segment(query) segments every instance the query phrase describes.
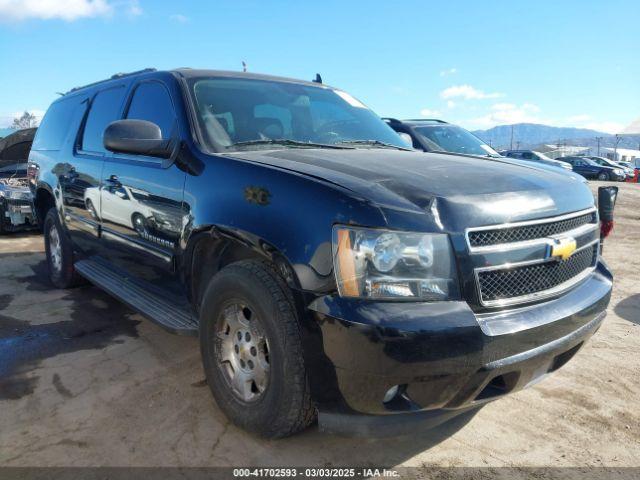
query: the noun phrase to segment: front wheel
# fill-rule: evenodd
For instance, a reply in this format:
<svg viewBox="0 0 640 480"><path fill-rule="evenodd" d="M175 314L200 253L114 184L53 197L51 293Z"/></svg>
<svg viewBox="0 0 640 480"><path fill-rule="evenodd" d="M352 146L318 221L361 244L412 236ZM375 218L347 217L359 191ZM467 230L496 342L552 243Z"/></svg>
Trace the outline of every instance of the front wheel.
<svg viewBox="0 0 640 480"><path fill-rule="evenodd" d="M300 329L290 292L274 270L264 263L256 261L243 261L228 266L213 277L204 296L200 317L200 341L204 368L211 391L218 405L232 422L245 429L269 438L288 436L307 427L315 419L315 410L310 397L307 373L304 362Z"/></svg>
<svg viewBox="0 0 640 480"><path fill-rule="evenodd" d="M604 172L600 172L598 175L598 180L604 181L608 181L609 180L609 176L608 173Z"/></svg>
<svg viewBox="0 0 640 480"><path fill-rule="evenodd" d="M51 208L46 215L43 228L44 232L44 236L45 250L50 280L55 287L64 289L75 287L85 282L75 271L73 253L71 242L60 222L58 214L55 208Z"/></svg>

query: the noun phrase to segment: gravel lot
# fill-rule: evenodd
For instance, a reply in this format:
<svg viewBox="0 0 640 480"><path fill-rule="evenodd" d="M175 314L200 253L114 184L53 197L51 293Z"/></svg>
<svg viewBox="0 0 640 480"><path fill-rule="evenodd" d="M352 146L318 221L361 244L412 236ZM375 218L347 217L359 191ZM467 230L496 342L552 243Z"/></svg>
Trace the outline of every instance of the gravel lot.
<svg viewBox="0 0 640 480"><path fill-rule="evenodd" d="M318 433L316 426L293 438L269 442L251 436L229 424L215 404L205 383L196 339L170 335L95 288L85 287L70 291L57 291L48 284L41 237L33 234L0 237L0 466L152 466L309 465L444 466L640 466L640 252L640 185L619 184L621 191L616 209L616 229L605 245L604 256L617 277L607 320L593 339L567 366L534 387L491 404L475 414L459 418L435 430L404 438L376 440L333 437Z"/></svg>

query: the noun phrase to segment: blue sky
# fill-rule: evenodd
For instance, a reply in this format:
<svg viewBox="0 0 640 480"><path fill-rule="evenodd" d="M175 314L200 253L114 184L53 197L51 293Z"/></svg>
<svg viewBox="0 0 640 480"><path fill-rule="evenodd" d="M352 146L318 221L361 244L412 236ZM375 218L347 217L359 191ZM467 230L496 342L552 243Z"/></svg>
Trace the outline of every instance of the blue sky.
<svg viewBox="0 0 640 480"><path fill-rule="evenodd" d="M244 59L250 71L308 79L320 71L326 83L349 91L381 115L401 118L438 117L475 129L523 121L600 129L614 133L640 116L640 2L636 0L488 1L325 1L318 2L267 0L154 1L145 0L0 0L0 127L5 126L17 112L27 109L43 112L59 92L115 74L151 66L162 69L184 66L239 70Z"/></svg>

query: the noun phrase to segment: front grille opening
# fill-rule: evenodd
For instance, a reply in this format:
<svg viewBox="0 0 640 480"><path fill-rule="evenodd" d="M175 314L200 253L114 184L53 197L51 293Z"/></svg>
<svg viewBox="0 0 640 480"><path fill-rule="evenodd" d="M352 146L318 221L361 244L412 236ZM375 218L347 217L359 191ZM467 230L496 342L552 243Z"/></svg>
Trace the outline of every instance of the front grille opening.
<svg viewBox="0 0 640 480"><path fill-rule="evenodd" d="M479 272L478 278L482 301L489 302L503 300L520 297L546 291L567 282L595 264L598 252L598 244L592 247L586 248L577 252L567 260L547 262L543 263L499 270L490 270Z"/></svg>
<svg viewBox="0 0 640 480"><path fill-rule="evenodd" d="M476 397L475 400L484 400L504 395L512 391L517 384L520 374L517 372L511 372L502 374L495 377L490 381Z"/></svg>
<svg viewBox="0 0 640 480"><path fill-rule="evenodd" d="M583 345L583 341L577 345L559 355L555 357L548 371L552 372L560 368L568 362L580 349Z"/></svg>
<svg viewBox="0 0 640 480"><path fill-rule="evenodd" d="M590 212L582 215L567 219L558 221L551 221L547 223L541 223L516 227L481 230L473 231L469 232L468 237L469 243L471 247L479 247L519 242L544 238L573 230L590 223L595 223L597 219L595 212Z"/></svg>

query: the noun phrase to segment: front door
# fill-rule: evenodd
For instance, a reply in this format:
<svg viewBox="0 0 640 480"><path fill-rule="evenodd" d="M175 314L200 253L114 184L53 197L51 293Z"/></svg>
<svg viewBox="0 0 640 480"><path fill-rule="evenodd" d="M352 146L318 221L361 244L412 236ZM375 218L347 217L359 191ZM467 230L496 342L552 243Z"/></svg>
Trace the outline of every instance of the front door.
<svg viewBox="0 0 640 480"><path fill-rule="evenodd" d="M73 156L71 162L61 162L57 167L66 225L75 246L88 256L96 254L99 247L99 229L100 189L102 182L104 160L109 154L103 146L102 133L109 123L119 118L125 97L126 89L124 85L116 85L100 91L91 98L87 99L88 107L84 121L84 126L70 151Z"/></svg>
<svg viewBox="0 0 640 480"><path fill-rule="evenodd" d="M174 164L167 167L162 159L138 155L114 153L105 160L103 171L103 183L100 191L102 227L102 244L101 255L111 263L137 278L174 292L182 289L176 277L174 257L182 231L186 214L183 204L183 193L185 173ZM166 85L158 80L146 80L134 86L123 118L151 121L159 126L164 139L176 135L176 116L171 96Z"/></svg>

